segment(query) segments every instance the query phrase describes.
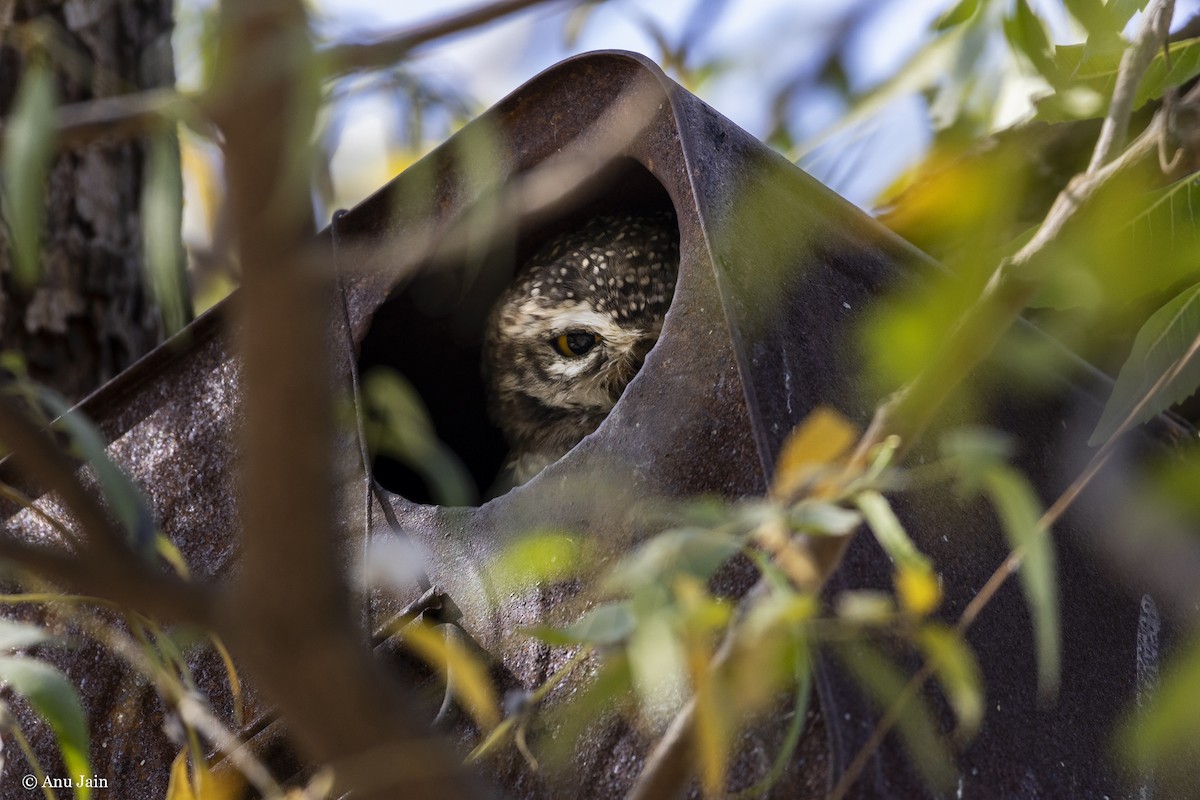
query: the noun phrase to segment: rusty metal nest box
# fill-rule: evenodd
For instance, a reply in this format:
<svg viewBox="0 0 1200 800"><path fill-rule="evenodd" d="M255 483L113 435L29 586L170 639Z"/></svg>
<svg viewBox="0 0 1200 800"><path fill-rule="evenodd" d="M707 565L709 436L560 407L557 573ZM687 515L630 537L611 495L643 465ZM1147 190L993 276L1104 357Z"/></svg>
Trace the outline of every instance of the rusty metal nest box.
<svg viewBox="0 0 1200 800"><path fill-rule="evenodd" d="M712 494L730 498L763 494L785 435L814 408L825 404L864 424L877 401L863 390L854 329L871 303L936 269L928 259L679 86L641 55L607 51L571 59L536 77L336 222L322 237L341 280L333 342L344 374L386 365L405 374L426 401L439 436L455 450L481 485L491 480L505 455L502 441L487 420L479 364L483 319L519 263L552 236L606 211L675 211L682 257L675 294L658 343L600 429L529 482L478 507L447 508L419 502L421 487L402 472L379 472L398 494L344 518L351 538L390 529L389 516L429 552L428 575L462 608L464 628L486 647L499 649L516 680L532 683L545 665L539 653L503 646L504 638L542 613L537 604L496 596L482 568L514 538L534 527L557 527L612 542L631 542L652 532L637 509L644 500ZM985 672L989 709L984 728L959 760L966 796L1098 796L1119 790L1102 738L1137 692L1137 637L1151 590L1108 574L1082 538L1118 499L1093 493L1058 526L1063 603L1064 685L1054 705L1038 701L1031 629L1018 590L1004 590L971 634ZM110 452L145 488L166 529L201 577L216 577L235 566L238 527L232 470L238 371L219 308L89 399L83 406L111 440ZM1072 371L1051 394L1034 397L995 390L988 397L995 423L1021 442L1021 465L1049 496L1064 485L1063 441L1082 440L1104 390L1103 380L1064 356ZM1005 555L1006 544L993 518L976 508L954 509L918 493L901 507L946 578L948 613L956 613ZM830 663L819 673L819 697L828 730L828 764L807 767L837 776L870 733L878 713L852 682ZM878 751L855 796L922 796L927 792L900 747L890 740ZM614 748L582 755L577 775L598 796L621 795L635 775L641 758ZM888 559L867 537L858 537L835 582L841 587L889 586ZM219 704L227 698L218 669L208 663L199 676ZM94 714L112 710L113 698L89 697ZM943 531L971 531L971 542L941 540ZM726 590L745 590L747 574L731 574ZM360 497L365 474L350 475ZM146 737L135 728L113 736Z"/></svg>

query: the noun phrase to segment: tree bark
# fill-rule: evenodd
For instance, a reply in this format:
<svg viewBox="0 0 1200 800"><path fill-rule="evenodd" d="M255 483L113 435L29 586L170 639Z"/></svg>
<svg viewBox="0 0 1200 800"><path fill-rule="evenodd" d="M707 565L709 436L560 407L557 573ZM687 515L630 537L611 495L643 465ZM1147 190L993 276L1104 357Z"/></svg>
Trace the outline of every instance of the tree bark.
<svg viewBox="0 0 1200 800"><path fill-rule="evenodd" d="M46 223L42 248L42 275L35 287L22 293L14 283L5 231L0 226L0 348L23 352L31 377L62 392L70 401L78 400L157 345L164 337L163 316L145 278L140 205L149 144L143 140L101 141L56 155L45 186ZM26 46L38 29L56 76L60 103L76 103L175 83L170 37L173 25L171 1L159 0L15 0L11 27L4 29L4 1L0 4L0 116L11 110L29 54Z"/></svg>

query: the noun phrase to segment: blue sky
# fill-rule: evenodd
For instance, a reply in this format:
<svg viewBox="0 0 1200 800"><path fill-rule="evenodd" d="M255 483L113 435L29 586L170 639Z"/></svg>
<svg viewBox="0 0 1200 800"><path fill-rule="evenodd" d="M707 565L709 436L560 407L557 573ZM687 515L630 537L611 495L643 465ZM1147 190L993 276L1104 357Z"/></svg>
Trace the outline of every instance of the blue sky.
<svg viewBox="0 0 1200 800"><path fill-rule="evenodd" d="M760 139L769 132L771 95L792 75L814 69L851 8L871 10L855 28L845 58L850 85L859 91L889 78L924 41L931 21L953 4L953 0L609 0L591 12L579 38L568 47L563 36L572 12L570 2L549 3L497 24L418 50L409 66L442 85L456 88L485 109L541 71L575 52L612 48L634 50L657 59L660 47L647 32L647 18L663 30L667 40L677 40L690 25L704 31L693 51L699 60L728 58L729 68L699 89L702 98ZM800 162L803 167L855 203L867 209L904 168L918 161L931 139L929 114L923 99L912 95L889 102L871 122L842 134ZM398 115L390 98L359 92L340 115L332 171L340 204L350 205L384 183L404 163L397 163ZM484 4L485 0L309 0L323 33L333 38L368 38ZM833 94L808 93L792 120L800 136L814 136L839 118L845 110ZM1057 0L1029 0L1051 26L1057 43L1066 43L1074 34ZM1017 80L1006 98L1014 121L1028 106L1028 92ZM177 38L181 80L186 84L190 72L188 47ZM1200 0L1179 0L1176 20L1194 14ZM180 9L211 4L212 0L180 0ZM449 129L430 134L435 139L449 135Z"/></svg>
<svg viewBox="0 0 1200 800"><path fill-rule="evenodd" d="M606 48L629 49L656 57L660 49L642 21L649 17L673 40L682 34L699 5L707 33L698 40L694 55L701 59L728 57L734 66L701 89L705 100L753 134L763 138L769 131L771 93L792 74L814 65L853 1L737 0L721 3L698 0L614 0L593 10L577 41L567 47L563 34L570 15L570 3L555 3L418 52L414 67L444 83L460 87L486 108L538 73L573 53ZM824 168L835 161L826 150L809 168L855 202L866 206L903 166L917 158L928 142L923 104L913 98L893 105L877 125L864 131L869 138L886 128L886 147L875 148L879 156L851 173ZM876 4L870 24L863 25L851 49L852 82L863 87L887 77L918 46L929 23L949 4L949 0L895 0ZM314 9L325 17L324 30L336 36L366 36L400 28L480 5L481 0L414 0L402 4L363 0L316 0ZM346 123L333 171L343 185L362 182L351 195L367 190L366 161L381 159L390 121L383 99L364 97ZM837 118L842 109L817 97L801 109L799 124L806 133L814 133ZM872 150L870 138L863 149Z"/></svg>

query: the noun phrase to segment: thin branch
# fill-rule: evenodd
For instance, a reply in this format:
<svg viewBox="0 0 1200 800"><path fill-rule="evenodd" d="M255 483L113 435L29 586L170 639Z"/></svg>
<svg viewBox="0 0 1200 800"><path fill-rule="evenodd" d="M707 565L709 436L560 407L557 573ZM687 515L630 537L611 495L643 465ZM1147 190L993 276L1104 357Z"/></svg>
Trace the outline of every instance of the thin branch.
<svg viewBox="0 0 1200 800"><path fill-rule="evenodd" d="M55 491L85 534L75 542L77 552L26 543L9 537L0 537L0 557L68 589L114 602L153 617L170 621L183 621L204 625L211 615L211 602L206 590L158 570L130 549L124 536L99 503L80 483L74 465L27 415L18 402L11 397L0 395L0 439L11 451L10 460L48 490Z"/></svg>
<svg viewBox="0 0 1200 800"><path fill-rule="evenodd" d="M1036 536L1046 535L1106 464L1120 438L1133 427L1144 408L1161 389L1173 382L1200 351L1200 335L1186 351L1155 383L1128 414L1120 426L1090 460L1086 468L1043 514L1035 528ZM910 680L877 725L839 780L827 800L841 800L856 781L872 755L898 721L905 707L933 674L933 667L927 662ZM958 635L965 635L982 611L1011 576L1016 573L1023 561L1027 549L1022 547L1013 550L993 573L964 609L956 625Z"/></svg>
<svg viewBox="0 0 1200 800"><path fill-rule="evenodd" d="M946 338L946 345L912 382L881 404L848 465L847 475L857 474L865 468L879 444L897 436L904 452L919 438L949 396L990 352L1019 316L1040 285L1050 248L1085 203L1116 178L1156 155L1159 140L1168 123L1161 109L1148 126L1120 156L1076 176L1056 199L1036 233L1018 253L1001 263L975 303L963 314L954 331ZM695 707L689 702L651 753L629 799L649 797L643 786L679 788L687 777L688 741ZM818 565L822 585L837 567L852 537L846 536L821 551ZM859 772L885 733L876 738L874 734L854 764ZM1136 87L1146 66L1132 61L1121 69L1140 72L1124 79ZM1183 100L1184 105L1200 102L1200 86L1194 87ZM1019 557L998 581L1002 582L1019 564ZM885 717L890 731L900 712ZM1089 470L1086 476L1089 481L1095 472ZM858 775L848 778L847 788ZM925 674L913 691L927 678Z"/></svg>
<svg viewBox="0 0 1200 800"><path fill-rule="evenodd" d="M1123 53L1108 112L1105 118L1088 168L1089 172L1097 170L1109 162L1124 146L1127 138L1128 126L1138 88L1145 73L1157 52L1167 42L1170 23L1174 14L1174 0L1158 0L1145 10L1141 24L1133 42Z"/></svg>
<svg viewBox="0 0 1200 800"><path fill-rule="evenodd" d="M335 45L323 51L322 55L330 65L331 75L343 75L387 67L397 63L419 46L482 26L539 5L547 5L564 0L501 0L477 8L388 34L366 43L346 43Z"/></svg>
<svg viewBox="0 0 1200 800"><path fill-rule="evenodd" d="M216 131L205 118L202 99L173 90L164 88L101 98L61 106L56 110L54 129L45 133L54 137L55 145L60 148L76 147L100 140L129 139L166 130L178 122L183 121L201 130L211 138L217 138ZM3 151L4 124L0 122L0 152Z"/></svg>

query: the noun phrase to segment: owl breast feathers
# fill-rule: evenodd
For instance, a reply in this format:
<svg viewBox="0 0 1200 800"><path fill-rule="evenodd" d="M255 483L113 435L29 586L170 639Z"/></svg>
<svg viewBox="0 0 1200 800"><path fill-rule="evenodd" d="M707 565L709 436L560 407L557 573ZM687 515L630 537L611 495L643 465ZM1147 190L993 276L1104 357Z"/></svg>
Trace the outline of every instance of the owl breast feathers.
<svg viewBox="0 0 1200 800"><path fill-rule="evenodd" d="M510 444L507 483L523 483L595 430L616 402L658 338L674 290L679 262L678 233L674 215L664 213L650 216L602 216L549 242L522 266L489 315L484 340L483 367L490 416Z"/></svg>

